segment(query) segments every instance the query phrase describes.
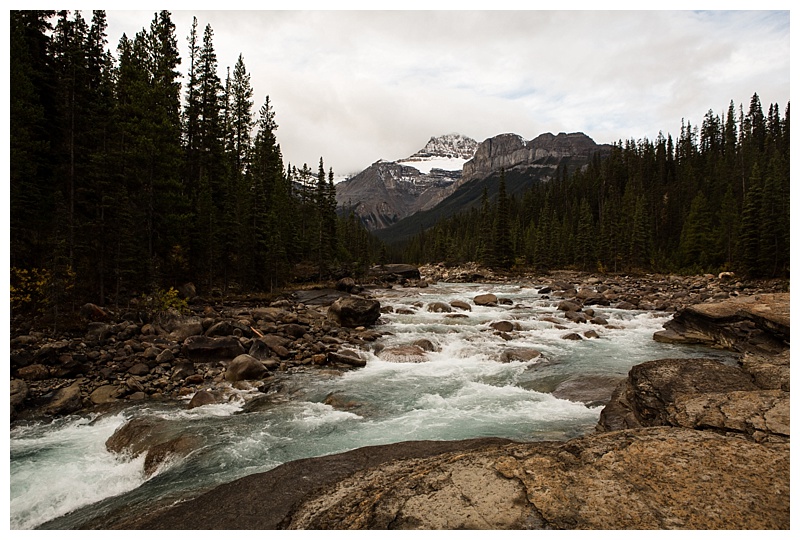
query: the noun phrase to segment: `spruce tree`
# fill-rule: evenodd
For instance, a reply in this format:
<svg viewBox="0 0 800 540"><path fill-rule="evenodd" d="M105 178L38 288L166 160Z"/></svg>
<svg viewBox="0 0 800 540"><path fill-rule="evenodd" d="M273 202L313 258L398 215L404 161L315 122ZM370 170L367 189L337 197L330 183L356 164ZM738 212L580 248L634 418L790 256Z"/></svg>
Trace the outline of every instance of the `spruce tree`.
<svg viewBox="0 0 800 540"><path fill-rule="evenodd" d="M499 268L506 269L510 268L513 264L514 260L514 255L511 240L511 236L509 212L509 203L506 192L505 170L501 168L498 186L498 196L495 207L495 212L493 228L492 266Z"/></svg>

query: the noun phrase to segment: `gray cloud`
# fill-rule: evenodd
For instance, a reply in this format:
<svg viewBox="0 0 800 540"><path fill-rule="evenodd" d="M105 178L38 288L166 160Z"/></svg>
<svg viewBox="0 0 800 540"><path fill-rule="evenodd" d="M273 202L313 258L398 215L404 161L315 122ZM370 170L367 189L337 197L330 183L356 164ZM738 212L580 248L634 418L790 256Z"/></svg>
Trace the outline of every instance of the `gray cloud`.
<svg viewBox="0 0 800 540"><path fill-rule="evenodd" d="M320 156L338 173L358 172L376 159L400 159L422 147L430 136L456 132L481 140L499 133L514 132L530 139L543 132L583 131L599 142L656 137L659 131L677 134L682 117L699 126L706 111L726 112L729 101L747 106L753 93L758 92L765 107L774 102L784 107L789 99L789 12L591 11L195 11L173 11L183 57L193 14L201 27L211 24L222 77L241 52L254 84L256 112L268 94L275 108L284 159L296 165L316 164ZM123 31L131 35L150 23L153 12L108 11L109 40L114 48Z"/></svg>

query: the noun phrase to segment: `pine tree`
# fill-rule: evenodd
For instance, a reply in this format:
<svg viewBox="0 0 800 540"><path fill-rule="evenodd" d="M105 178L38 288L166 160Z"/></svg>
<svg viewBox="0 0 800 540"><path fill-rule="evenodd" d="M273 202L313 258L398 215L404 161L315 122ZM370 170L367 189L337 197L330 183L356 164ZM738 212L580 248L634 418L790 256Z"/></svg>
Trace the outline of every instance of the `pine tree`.
<svg viewBox="0 0 800 540"><path fill-rule="evenodd" d="M594 236L593 231L593 218L591 209L586 198L582 198L579 207L579 214L578 218L575 251L575 258L577 263L581 269L587 270L591 269L594 259L593 240Z"/></svg>
<svg viewBox="0 0 800 540"><path fill-rule="evenodd" d="M509 213L509 203L506 192L506 186L505 171L501 168L498 187L498 198L497 198L493 229L492 266L499 268L506 269L510 268L513 264L514 260L514 255L511 241L511 237Z"/></svg>

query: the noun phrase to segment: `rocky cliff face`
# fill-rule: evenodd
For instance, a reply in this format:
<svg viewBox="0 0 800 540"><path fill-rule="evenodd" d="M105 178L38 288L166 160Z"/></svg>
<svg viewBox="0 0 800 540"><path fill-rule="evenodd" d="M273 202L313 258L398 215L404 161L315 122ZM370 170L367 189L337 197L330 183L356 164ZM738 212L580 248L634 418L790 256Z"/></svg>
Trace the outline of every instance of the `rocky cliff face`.
<svg viewBox="0 0 800 540"><path fill-rule="evenodd" d="M466 161L470 159L474 154L478 144L474 139L458 134L448 134L430 139L424 148L400 162L420 162L436 158L459 159Z"/></svg>
<svg viewBox="0 0 800 540"><path fill-rule="evenodd" d="M471 157L478 143L472 139L455 134L431 138L424 148L405 159L396 162L380 160L352 178L337 185L336 190L337 205L346 210L353 210L369 230L382 229L418 211L430 209L452 193L461 183L461 169L464 162Z"/></svg>
<svg viewBox="0 0 800 540"><path fill-rule="evenodd" d="M593 153L610 148L609 145L598 145L589 137L582 133L560 133L556 135L545 133L529 141L516 134L503 134L487 139L478 145L474 157L465 163L462 171L463 181L468 181L474 178L484 178L501 169L507 170L518 167L551 167L561 159L573 157L589 158Z"/></svg>
<svg viewBox="0 0 800 540"><path fill-rule="evenodd" d="M336 186L336 198L338 206L348 211L353 210L368 230L382 229L420 210L432 207L452 192L461 176L460 171L446 171L435 170L428 174L421 173L417 168L387 161L378 161L354 177Z"/></svg>

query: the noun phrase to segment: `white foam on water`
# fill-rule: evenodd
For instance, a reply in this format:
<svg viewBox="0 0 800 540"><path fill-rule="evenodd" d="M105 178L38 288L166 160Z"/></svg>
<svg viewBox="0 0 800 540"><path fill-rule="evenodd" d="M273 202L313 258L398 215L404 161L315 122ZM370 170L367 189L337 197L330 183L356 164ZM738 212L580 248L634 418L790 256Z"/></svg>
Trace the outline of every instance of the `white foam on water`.
<svg viewBox="0 0 800 540"><path fill-rule="evenodd" d="M130 491L144 482L143 468L144 456L132 460L118 457L105 450L105 442L124 421L122 414L95 420L72 417L46 425L41 424L12 429L10 446L11 460L10 488L11 496L11 529L29 529L88 504Z"/></svg>
<svg viewBox="0 0 800 540"><path fill-rule="evenodd" d="M269 405L249 410L243 406L256 391L233 392L230 401L191 409L144 403L130 408L123 414L96 419L70 418L33 426L18 426L11 430L11 525L18 529L29 529L73 510L79 516L81 507L134 490L129 496L147 501L171 490L204 489L249 474L268 470L286 461L346 451L354 448L410 440L452 440L492 436L524 441L564 439L592 431L602 409L558 398L544 391L571 377L602 375L624 376L632 365L658 358L708 355L709 351L657 343L651 338L672 315L594 306L596 314L608 320L608 325L570 322L556 308L558 300L544 299L531 287L442 284L423 289L381 290L378 297L382 305L391 305L395 312L382 315L380 329L389 333L377 343L385 347L408 345L421 338L433 342L436 352L426 352L424 362L399 363L382 360L379 352L359 351L368 364L333 378L295 373L286 379L286 398L271 401ZM144 482L142 457L135 460L120 459L105 450L105 440L128 419L146 414L169 420L175 432L200 434L207 444L185 458L167 462L152 481ZM471 304L472 311L452 310L466 319L426 311L429 303L461 300ZM508 349L534 349L542 355L529 361L498 362ZM473 298L484 292L511 299L514 305L474 306ZM489 326L493 321L514 321L520 328L503 335ZM573 341L562 339L568 333L584 334L591 329L600 337ZM413 315L396 313L397 309L413 309ZM128 496L116 498L124 505Z"/></svg>

